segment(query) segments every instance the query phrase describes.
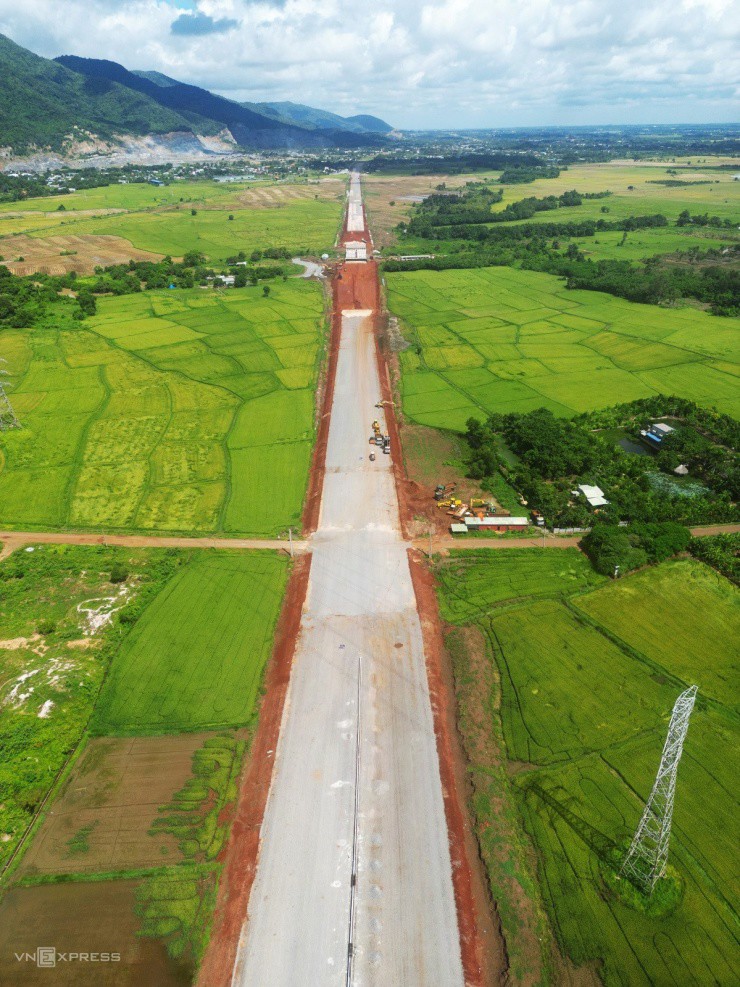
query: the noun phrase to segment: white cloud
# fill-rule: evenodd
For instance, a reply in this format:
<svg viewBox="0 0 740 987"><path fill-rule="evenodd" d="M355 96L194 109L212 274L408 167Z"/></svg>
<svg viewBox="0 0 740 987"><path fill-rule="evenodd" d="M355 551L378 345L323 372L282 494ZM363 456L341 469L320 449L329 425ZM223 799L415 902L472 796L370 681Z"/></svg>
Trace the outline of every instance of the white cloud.
<svg viewBox="0 0 740 987"><path fill-rule="evenodd" d="M730 120L737 116L739 75L732 0L504 0L379 0L362 5L334 0L64 0L25 0L22 10L16 0L0 0L0 32L49 58L62 53L113 59L131 68L151 68L238 99L294 99L341 112L376 112L402 127L448 127L610 122ZM219 25L224 29L205 33L171 31L174 22L193 26L200 26Z"/></svg>

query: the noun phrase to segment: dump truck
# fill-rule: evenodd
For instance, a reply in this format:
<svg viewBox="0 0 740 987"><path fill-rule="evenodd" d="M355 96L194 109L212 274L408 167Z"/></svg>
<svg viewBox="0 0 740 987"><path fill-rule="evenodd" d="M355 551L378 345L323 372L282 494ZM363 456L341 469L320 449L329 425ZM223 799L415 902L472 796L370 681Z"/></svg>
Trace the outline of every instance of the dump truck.
<svg viewBox="0 0 740 987"><path fill-rule="evenodd" d="M390 454L390 437L386 435L383 439L383 444L382 448L384 454Z"/></svg>

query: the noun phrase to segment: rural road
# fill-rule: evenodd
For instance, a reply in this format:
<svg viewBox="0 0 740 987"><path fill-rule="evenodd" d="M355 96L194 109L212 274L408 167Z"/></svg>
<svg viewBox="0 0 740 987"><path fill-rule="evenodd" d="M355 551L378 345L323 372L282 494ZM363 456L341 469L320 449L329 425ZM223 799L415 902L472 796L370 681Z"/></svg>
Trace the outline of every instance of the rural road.
<svg viewBox="0 0 740 987"><path fill-rule="evenodd" d="M291 553L291 542L286 540L144 535L61 532L0 532L0 560L24 546L42 544L116 545L132 547L200 549L209 548L240 550L276 550ZM541 535L530 538L469 538L457 539L452 536L433 537L433 552L463 549L558 548L577 547L581 536L553 536L548 534L544 542ZM694 537L740 532L740 524L731 523L696 527L689 530ZM307 553L311 547L309 541L292 539L292 550L295 555ZM411 546L427 553L429 548L428 537L414 539Z"/></svg>
<svg viewBox="0 0 740 987"><path fill-rule="evenodd" d="M173 536L123 535L118 534L80 533L0 532L0 560L23 546L45 544L106 545L133 547L199 549L208 548L244 550L261 549L291 551L291 543L287 540L240 539L226 538L193 538ZM293 539L292 544L293 554L302 554L309 548L306 541Z"/></svg>
<svg viewBox="0 0 740 987"><path fill-rule="evenodd" d="M389 458L381 453L370 463L368 439L380 394L372 318L364 310L343 313L319 527L313 537L310 581L285 705L271 788L263 822L257 871L237 954L232 983L241 987L313 987L317 985L408 985L463 986L463 975L445 815L421 631ZM348 218L359 194L359 182L353 181ZM350 280L353 265L346 264L342 276Z"/></svg>

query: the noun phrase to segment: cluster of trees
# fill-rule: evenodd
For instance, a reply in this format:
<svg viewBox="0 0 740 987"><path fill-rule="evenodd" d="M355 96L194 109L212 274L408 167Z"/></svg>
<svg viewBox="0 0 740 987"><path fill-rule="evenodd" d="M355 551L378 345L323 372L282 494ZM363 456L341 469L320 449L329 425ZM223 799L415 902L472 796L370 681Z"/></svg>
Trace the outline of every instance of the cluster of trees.
<svg viewBox="0 0 740 987"><path fill-rule="evenodd" d="M512 203L500 212L492 213L490 208L493 203L500 202L503 196L503 189L494 190L482 183L469 183L457 194L432 194L416 207L414 216L409 225L401 227L404 231L424 237L439 236L438 227L454 227L461 230L467 227L493 223L503 223L529 219L538 212L555 210L562 207L580 206L585 199L607 197L611 192L589 193L580 193L574 189L557 196L529 197ZM594 223L593 230L607 228L604 220L601 225ZM480 231L475 233L480 239Z"/></svg>
<svg viewBox="0 0 740 987"><path fill-rule="evenodd" d="M648 564L660 562L680 552L685 551L691 540L690 532L685 526L669 521L651 523L635 524L625 528L613 524L597 523L583 539L581 544L597 572L608 576L622 575Z"/></svg>
<svg viewBox="0 0 740 987"><path fill-rule="evenodd" d="M499 472L535 508L543 513L550 525L560 527L586 527L594 521L594 513L585 500L573 492L580 483L600 486L609 501L609 505L598 509L598 516L611 522L651 523L655 521L675 521L685 524L734 521L740 513L734 501L737 482L736 454L730 450L724 450L710 477L716 486L682 485L665 466L666 474L660 472L660 462L653 457L628 454L593 430L599 427L599 418L583 415L571 421L555 417L548 409L540 408L526 414L491 415L484 423L472 418L468 421L466 435L471 451L468 467L470 476L481 481L484 487ZM517 465L509 466L499 454L502 441L518 458ZM704 479L707 484L711 474L708 469Z"/></svg>
<svg viewBox="0 0 740 987"><path fill-rule="evenodd" d="M658 464L664 472L671 473L680 465L686 465L691 476L696 478L714 490L721 492L725 490L734 501L740 499L740 464L737 453L733 449L716 445L694 429L685 425L678 427L664 439L657 457Z"/></svg>
<svg viewBox="0 0 740 987"><path fill-rule="evenodd" d="M667 187L680 187L696 185L705 185L718 183L718 180L690 180L668 179L660 180L647 180L646 184L656 184ZM676 169L668 169L668 173L677 174Z"/></svg>
<svg viewBox="0 0 740 987"><path fill-rule="evenodd" d="M712 408L705 408L686 398L658 394L585 413L573 420L578 423L584 423L595 429L633 426L638 430L661 418L673 418L696 429L716 442L737 449L740 445L740 424L733 418Z"/></svg>
<svg viewBox="0 0 740 987"><path fill-rule="evenodd" d="M574 189L557 196L553 195L541 198L531 197L520 200L509 205L503 210L490 216L489 221L498 223L530 219L536 212L556 210L561 207L582 205L583 197Z"/></svg>
<svg viewBox="0 0 740 987"><path fill-rule="evenodd" d="M548 179L560 177L560 168L553 166L540 166L536 167L522 166L510 166L503 171L499 178L500 184L526 184L531 183L538 179Z"/></svg>
<svg viewBox="0 0 740 987"><path fill-rule="evenodd" d="M736 224L728 218L723 219L717 216L710 216L706 213L692 216L688 209L684 209L679 215L675 224L680 227L691 225L724 229L734 229Z"/></svg>
<svg viewBox="0 0 740 987"><path fill-rule="evenodd" d="M68 278L50 278L40 275L26 278L16 276L6 267L0 264L0 327L28 328L39 322L47 313L52 305L59 301L58 293L61 288L71 286L75 280ZM87 314L94 312L94 299L89 291L79 292L76 302L72 303L65 299L65 303L72 305L72 315L81 320Z"/></svg>
<svg viewBox="0 0 740 987"><path fill-rule="evenodd" d="M181 262L175 262L169 256L158 262L136 261L95 269L96 278L86 283L93 293L111 293L117 295L134 293L144 290L155 290L174 286L178 288L192 288L198 285L206 285L221 273L206 264L205 256L194 250L185 254ZM236 288L287 275L284 267L272 265L262 266L253 265L232 267ZM228 260L236 265L247 256L241 251L236 257Z"/></svg>
<svg viewBox="0 0 740 987"><path fill-rule="evenodd" d="M736 584L740 586L740 533L728 533L712 536L692 539L689 543L688 550L697 558L713 567Z"/></svg>
<svg viewBox="0 0 740 987"><path fill-rule="evenodd" d="M577 263L569 269L564 264L555 272L565 276L568 289L599 290L632 301L650 304L670 304L680 298L694 298L710 305L711 314L729 316L740 314L740 271L724 266L698 267L664 265L659 258L650 259L641 269L625 261L608 260L592 261L576 257Z"/></svg>
<svg viewBox="0 0 740 987"><path fill-rule="evenodd" d="M428 196L417 206L415 222L431 233L432 228L461 224L470 225L485 223L492 220L491 205L502 200L503 189L492 189L482 182L468 182L463 188L455 193L445 193L440 191Z"/></svg>

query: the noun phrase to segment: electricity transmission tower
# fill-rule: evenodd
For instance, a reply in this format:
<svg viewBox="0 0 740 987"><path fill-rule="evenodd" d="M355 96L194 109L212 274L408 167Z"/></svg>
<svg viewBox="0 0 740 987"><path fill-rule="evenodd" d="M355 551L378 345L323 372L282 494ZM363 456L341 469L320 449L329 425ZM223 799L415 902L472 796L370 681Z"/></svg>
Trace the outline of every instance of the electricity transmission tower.
<svg viewBox="0 0 740 987"><path fill-rule="evenodd" d="M620 871L621 876L628 878L648 894L652 893L655 885L665 872L668 854L677 772L691 713L693 709L697 692L697 686L691 686L680 695L675 703L656 779L638 827Z"/></svg>
<svg viewBox="0 0 740 987"><path fill-rule="evenodd" d="M6 393L2 377L7 377L9 373L0 367L0 431L4 431L13 428L19 428L20 424L14 412ZM1 363L5 363L5 360L0 360Z"/></svg>

